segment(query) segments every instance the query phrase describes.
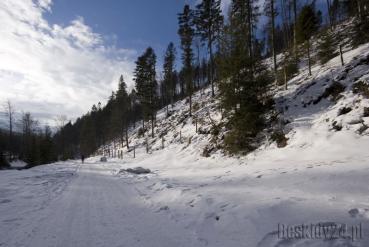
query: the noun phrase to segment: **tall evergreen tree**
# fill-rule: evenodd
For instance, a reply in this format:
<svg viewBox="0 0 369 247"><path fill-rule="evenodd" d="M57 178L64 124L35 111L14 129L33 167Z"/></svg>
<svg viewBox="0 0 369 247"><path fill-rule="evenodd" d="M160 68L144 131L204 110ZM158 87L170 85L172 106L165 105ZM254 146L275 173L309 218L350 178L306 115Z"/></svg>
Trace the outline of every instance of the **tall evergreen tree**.
<svg viewBox="0 0 369 247"><path fill-rule="evenodd" d="M297 57L297 44L298 46L297 37L297 20L298 16L297 11L297 0L292 0L293 2L293 10L294 16L293 33L293 43L294 55L296 59Z"/></svg>
<svg viewBox="0 0 369 247"><path fill-rule="evenodd" d="M270 47L272 51L273 63L274 74L276 75L277 71L276 45L275 28L275 17L277 14L275 6L275 0L266 0L265 3L265 11L266 15L270 18L270 34L271 42Z"/></svg>
<svg viewBox="0 0 369 247"><path fill-rule="evenodd" d="M143 114L143 122L145 118L151 118L152 133L152 137L154 137L154 119L156 114L157 88L156 72L155 68L156 64L156 56L153 49L150 47L146 49L144 54L137 59L136 64L136 68L134 73L135 77L136 89L139 100L142 106Z"/></svg>
<svg viewBox="0 0 369 247"><path fill-rule="evenodd" d="M54 151L54 146L52 138L52 132L49 126L45 126L43 131L40 137L41 138L40 145L40 163L42 164L46 164L56 160L55 154Z"/></svg>
<svg viewBox="0 0 369 247"><path fill-rule="evenodd" d="M219 63L221 78L220 88L221 104L223 109L230 114L228 123L230 130L225 139L226 148L231 152L246 151L250 151L255 148L252 144L254 139L259 131L263 128L264 124L262 116L266 109L265 102L266 102L265 93L270 79L266 71L258 61L262 57L257 53L262 49L254 49L250 55L249 50L249 37L245 35L249 30L250 26L248 22L242 20L248 20L248 11L249 6L243 1L233 0L229 18L229 23L224 29L220 45L220 56ZM252 43L258 44L259 42L253 38ZM253 72L258 71L258 73Z"/></svg>
<svg viewBox="0 0 369 247"><path fill-rule="evenodd" d="M338 55L338 52L336 51L337 43L334 38L333 33L328 30L324 32L323 32L321 36L320 40L318 43L318 54L317 54L321 64L323 64L327 62L334 57Z"/></svg>
<svg viewBox="0 0 369 247"><path fill-rule="evenodd" d="M80 153L86 156L91 155L96 149L97 148L96 143L95 125L91 117L86 117L83 122L81 127L80 140Z"/></svg>
<svg viewBox="0 0 369 247"><path fill-rule="evenodd" d="M319 28L319 21L316 12L315 13L314 2L313 4L307 5L303 7L298 17L297 24L297 36L298 42L303 43L306 45L308 60L309 75L311 75L311 67L310 46L310 40L311 38Z"/></svg>
<svg viewBox="0 0 369 247"><path fill-rule="evenodd" d="M168 45L164 58L163 70L164 76L164 91L165 95L164 96L166 100L167 108L167 112L168 114L168 109L169 101L172 105L174 104L175 88L176 87L174 77L174 73L175 61L176 51L173 43L172 42Z"/></svg>
<svg viewBox="0 0 369 247"><path fill-rule="evenodd" d="M214 59L213 48L214 44L218 38L223 22L223 17L221 14L221 7L220 9L221 0L202 0L202 2L196 6L197 10L196 19L196 24L197 30L203 40L207 42L207 44L209 55L209 80L211 84L212 90L212 96L214 96Z"/></svg>
<svg viewBox="0 0 369 247"><path fill-rule="evenodd" d="M127 148L129 148L128 137L128 126L129 128L128 115L129 103L128 94L126 89L127 87L123 77L123 75L120 76L118 90L116 94L116 98L117 104L121 113L121 119L120 123L121 129L121 136L125 135L126 144ZM123 136L121 139L123 145L123 138L124 140Z"/></svg>
<svg viewBox="0 0 369 247"><path fill-rule="evenodd" d="M136 125L136 122L141 114L141 108L139 104L138 103L138 98L137 93L135 89L132 89L130 95L129 93L130 109L130 119L133 124L134 129Z"/></svg>
<svg viewBox="0 0 369 247"><path fill-rule="evenodd" d="M252 76L254 72L254 65L256 57L253 50L255 43L254 31L257 24L257 20L259 16L259 9L257 0L233 0L231 6L231 14L233 17L234 26L239 30L235 32L242 32L245 37L244 42L246 42L247 48L247 54L249 58L250 64L250 69L253 71Z"/></svg>
<svg viewBox="0 0 369 247"><path fill-rule="evenodd" d="M35 133L37 129L38 123L32 116L29 112L25 112L27 113L24 113L21 120L22 128L22 153L21 157L30 165L32 166L40 164L39 163L39 155L38 150L36 146L38 144L36 141L35 137Z"/></svg>
<svg viewBox="0 0 369 247"><path fill-rule="evenodd" d="M187 90L187 94L189 98L189 113L191 117L192 111L192 95L193 91L192 70L192 62L193 58L192 43L194 34L193 23L193 11L191 10L189 5L185 5L182 14L181 12L178 16L179 27L178 31L181 41L181 48L183 52L182 57L183 66L183 70L185 78L185 82Z"/></svg>

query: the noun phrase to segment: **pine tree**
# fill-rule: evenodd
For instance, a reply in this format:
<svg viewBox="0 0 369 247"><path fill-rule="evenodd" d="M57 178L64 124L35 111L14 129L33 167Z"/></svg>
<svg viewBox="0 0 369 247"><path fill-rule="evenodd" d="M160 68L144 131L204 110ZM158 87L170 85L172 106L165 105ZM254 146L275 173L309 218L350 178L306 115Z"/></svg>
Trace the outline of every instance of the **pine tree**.
<svg viewBox="0 0 369 247"><path fill-rule="evenodd" d="M190 8L189 5L185 5L182 14L181 12L178 16L179 28L178 33L180 37L181 41L181 48L183 52L182 57L183 66L183 70L185 78L185 82L187 89L187 94L189 98L189 113L191 117L192 111L192 95L193 91L192 72L192 63L193 57L192 44L194 35L193 22L193 12Z"/></svg>
<svg viewBox="0 0 369 247"><path fill-rule="evenodd" d="M297 27L296 31L297 37L299 43L304 43L306 44L308 60L309 74L309 75L313 74L311 72L311 67L310 46L310 40L311 38L318 29L319 27L318 25L319 21L313 4L304 6L301 11L297 21Z"/></svg>
<svg viewBox="0 0 369 247"><path fill-rule="evenodd" d="M333 19L331 6L332 6L331 0L326 0L327 9L328 17L328 22L331 29L333 28Z"/></svg>
<svg viewBox="0 0 369 247"><path fill-rule="evenodd" d="M294 55L297 61L297 44L298 46L297 37L297 20L298 16L297 11L297 0L292 0L293 2L293 8L294 16L293 33L293 43Z"/></svg>
<svg viewBox="0 0 369 247"><path fill-rule="evenodd" d="M55 154L54 151L54 144L52 138L52 134L51 130L49 126L45 126L44 130L40 137L40 162L41 164L45 164L50 163L56 160Z"/></svg>
<svg viewBox="0 0 369 247"><path fill-rule="evenodd" d="M254 67L256 62L256 54L254 54L255 37L254 33L259 15L259 9L257 0L233 0L231 7L231 14L233 17L233 25L238 29L238 33L243 35L246 37L242 42L246 42L247 48L247 54L249 58L251 73L253 75L255 71Z"/></svg>
<svg viewBox="0 0 369 247"><path fill-rule="evenodd" d="M266 15L270 18L270 34L271 42L270 46L272 50L273 63L273 67L275 75L277 74L277 60L276 55L277 57L276 50L276 46L275 27L275 17L277 14L275 6L275 0L268 0L266 1L265 2L265 11Z"/></svg>
<svg viewBox="0 0 369 247"><path fill-rule="evenodd" d="M214 89L214 66L213 45L218 39L223 22L223 17L221 14L221 10L220 6L221 2L220 0L202 0L202 2L196 6L197 10L195 24L196 22L197 32L199 33L203 40L207 42L207 45L210 59L209 64L209 75L208 73L210 83L212 88L212 96L215 96Z"/></svg>
<svg viewBox="0 0 369 247"><path fill-rule="evenodd" d="M137 119L141 114L141 108L139 104L138 103L138 98L137 93L135 89L132 89L130 95L129 93L130 109L130 119L133 124L134 129L135 128Z"/></svg>
<svg viewBox="0 0 369 247"><path fill-rule="evenodd" d="M93 122L91 118L90 117L86 117L83 122L81 127L80 140L80 148L81 154L82 154L86 156L91 155L96 149L97 148L96 143L95 127Z"/></svg>
<svg viewBox="0 0 369 247"><path fill-rule="evenodd" d="M22 157L26 162L30 164L34 163L31 147L32 147L32 138L34 133L35 127L36 122L35 121L29 112L25 113L23 113L22 118L22 153Z"/></svg>
<svg viewBox="0 0 369 247"><path fill-rule="evenodd" d="M357 17L354 21L353 35L352 40L352 44L355 48L356 47L369 41L369 35L368 31L369 25L369 0L356 0L358 1L354 1L350 4L356 5L354 9L356 9Z"/></svg>
<svg viewBox="0 0 369 247"><path fill-rule="evenodd" d="M143 115L143 122L145 118L151 118L152 133L152 137L154 137L154 122L157 98L157 86L155 66L156 66L156 56L153 49L150 47L146 49L144 54L137 59L135 73L134 71L136 86L137 94L142 107Z"/></svg>
<svg viewBox="0 0 369 247"><path fill-rule="evenodd" d="M126 89L127 87L123 77L123 75L120 76L118 90L116 94L116 99L119 111L120 111L120 122L121 130L120 129L121 136L121 140L123 146L123 135L125 135L126 144L127 148L129 148L128 137L128 113L129 103L128 94Z"/></svg>
<svg viewBox="0 0 369 247"><path fill-rule="evenodd" d="M228 125L230 129L225 139L226 148L231 152L246 151L250 151L254 149L253 140L259 132L264 126L263 115L267 108L265 94L270 79L266 69L262 67L260 62L261 58L259 46L259 42L253 38L252 43L256 45L251 54L250 53L249 38L246 34L255 23L253 21L251 24L243 20L250 20L248 17L250 7L243 1L233 0L229 18L229 24L224 29L219 51L220 55L219 64L221 79L220 88L221 104L223 109L229 113L229 121ZM255 16L250 19L256 21Z"/></svg>
<svg viewBox="0 0 369 247"><path fill-rule="evenodd" d="M163 70L164 76L164 91L165 95L164 96L166 101L167 107L167 112L168 114L168 109L169 101L172 105L174 104L175 88L176 87L174 79L174 73L175 61L176 51L173 43L172 42L168 45L164 58Z"/></svg>
<svg viewBox="0 0 369 247"><path fill-rule="evenodd" d="M318 57L322 65L323 64L324 64L334 57L338 55L338 53L336 49L337 45L337 43L334 38L333 34L328 30L323 33L322 33L320 41L318 43Z"/></svg>

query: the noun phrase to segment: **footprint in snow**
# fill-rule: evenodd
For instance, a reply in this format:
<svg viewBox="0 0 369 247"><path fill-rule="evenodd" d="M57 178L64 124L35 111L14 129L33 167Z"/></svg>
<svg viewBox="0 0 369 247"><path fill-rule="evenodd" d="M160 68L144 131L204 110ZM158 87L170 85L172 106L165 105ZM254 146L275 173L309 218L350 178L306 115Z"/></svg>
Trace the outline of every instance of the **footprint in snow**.
<svg viewBox="0 0 369 247"><path fill-rule="evenodd" d="M214 219L218 221L219 221L220 217L220 216L213 212L211 213L206 213L205 215L205 219Z"/></svg>
<svg viewBox="0 0 369 247"><path fill-rule="evenodd" d="M259 175L255 178L262 178L263 175Z"/></svg>
<svg viewBox="0 0 369 247"><path fill-rule="evenodd" d="M160 207L156 212L155 210L156 213L164 211L168 211L169 210L169 206L164 206Z"/></svg>
<svg viewBox="0 0 369 247"><path fill-rule="evenodd" d="M195 207L194 206L195 199L193 199L191 200L185 204L191 207Z"/></svg>
<svg viewBox="0 0 369 247"><path fill-rule="evenodd" d="M229 204L227 202L226 204L220 205L221 212L222 210L223 212L226 211L227 208Z"/></svg>
<svg viewBox="0 0 369 247"><path fill-rule="evenodd" d="M24 218L11 218L13 219L8 219L2 221L5 223L9 223L21 220Z"/></svg>

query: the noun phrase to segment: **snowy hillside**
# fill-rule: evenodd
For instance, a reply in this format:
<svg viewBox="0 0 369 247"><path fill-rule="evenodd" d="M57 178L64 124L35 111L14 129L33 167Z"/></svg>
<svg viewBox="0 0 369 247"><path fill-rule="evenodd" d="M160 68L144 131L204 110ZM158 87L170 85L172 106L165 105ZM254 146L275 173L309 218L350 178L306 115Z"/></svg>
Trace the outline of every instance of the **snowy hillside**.
<svg viewBox="0 0 369 247"><path fill-rule="evenodd" d="M369 45L365 45L344 54L346 65L342 67L338 56L323 66L314 65L312 78L304 72L288 82L288 90L276 92L275 98L280 126L288 139L286 147L280 148L267 136L263 145L255 151L246 156L228 156L217 146L222 145L223 127L218 127L222 117L215 100L210 98L210 90L206 89L203 96L199 91L194 97L194 117L189 117L186 100L176 103L171 116L166 118L166 108L158 112L155 130L155 138L151 138L149 129L143 133L140 125L130 131L130 149L120 146L119 140L99 149L99 154L111 149L117 157L118 151L123 151L123 159L109 157L107 162L100 162L100 156L89 158L85 164L75 161L54 164L23 171L8 171L0 173L0 246L205 246L218 247L260 246L368 246L369 206L368 192L369 161L369 112L368 86L369 74ZM302 224L319 226L322 231L312 236L305 233L298 237L289 237L277 231L283 226L298 226ZM151 173L138 175L129 173L126 169L136 167L150 169Z"/></svg>
<svg viewBox="0 0 369 247"><path fill-rule="evenodd" d="M369 44L344 54L346 65L342 68L339 56L323 66L317 65L313 67L313 76L309 77L303 73L289 81L287 91L279 91L275 97L277 108L280 112L281 127L288 137L288 145L284 148L277 148L276 144L269 141L253 153L245 157L227 157L219 150L212 153L210 157L204 157L204 149L212 143L211 126L222 119L214 101L206 102L198 93L194 100L200 107L194 114L198 119L198 134L195 130L194 119L185 117L187 113L187 106L183 100L175 106L176 115L165 119L165 108L158 115L155 139L149 138L150 154L145 153L145 138L138 138L136 130L130 141L137 146L136 159L132 159L132 152L124 153L123 164L116 163L116 172L123 180L127 180L125 173L118 173L121 168L140 166L154 170L154 174L141 177L133 177L146 205L154 211L174 220L184 227L192 230L202 244L210 246L238 246L242 243L248 246L324 246L325 241L309 240L295 240L287 241L276 236L278 223L290 225L331 222L350 225L367 224L369 213L369 201L365 199L368 189L366 183L369 173L368 153L367 148L369 144L368 84L369 70ZM363 236L364 240L356 241L338 239L327 244L331 246L367 246L369 240ZM163 151L162 147L161 134L165 139ZM179 137L179 131L182 136L182 143Z"/></svg>

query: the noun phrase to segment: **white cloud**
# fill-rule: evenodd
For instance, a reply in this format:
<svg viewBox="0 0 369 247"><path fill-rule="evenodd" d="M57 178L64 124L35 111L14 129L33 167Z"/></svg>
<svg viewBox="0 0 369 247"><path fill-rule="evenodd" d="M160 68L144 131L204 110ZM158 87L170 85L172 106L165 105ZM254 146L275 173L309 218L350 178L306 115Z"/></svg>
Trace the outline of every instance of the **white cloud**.
<svg viewBox="0 0 369 247"><path fill-rule="evenodd" d="M50 11L51 9L52 0L38 0L38 4L40 7Z"/></svg>
<svg viewBox="0 0 369 247"><path fill-rule="evenodd" d="M113 89L117 88L118 79L120 74L124 75L128 85L132 84L133 57L137 54L132 50L120 49L113 45L107 45L102 35L93 32L92 28L85 24L83 18L79 17L66 26L50 25L43 17L43 11L51 11L51 0L0 0L0 102L10 98L19 110L28 111L42 118L49 119L56 115L65 114L72 119L88 111L95 102L105 101Z"/></svg>

